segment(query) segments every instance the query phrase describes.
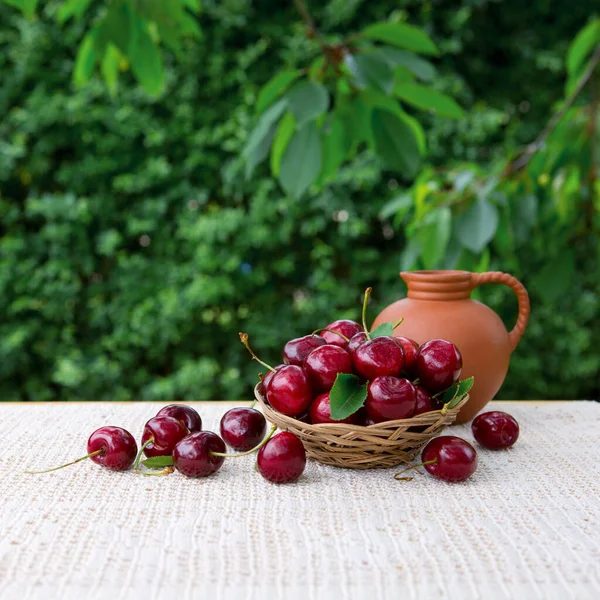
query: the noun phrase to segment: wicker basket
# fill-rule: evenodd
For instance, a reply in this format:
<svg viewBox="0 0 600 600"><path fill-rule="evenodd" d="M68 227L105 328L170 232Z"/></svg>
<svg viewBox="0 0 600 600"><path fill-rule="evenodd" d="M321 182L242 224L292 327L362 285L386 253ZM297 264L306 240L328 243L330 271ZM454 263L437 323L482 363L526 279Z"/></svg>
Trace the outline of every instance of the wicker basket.
<svg viewBox="0 0 600 600"><path fill-rule="evenodd" d="M267 403L261 392L260 382L255 388L255 397L261 405L266 418L281 429L295 434L302 440L308 456L324 464L353 469L388 468L410 462L427 442L441 433L445 427L453 423L460 409L468 400L468 394L454 407L445 411L441 410L424 413L409 419L396 420L368 426L358 426L346 424L307 424L273 410ZM414 426L426 428L421 432L408 430Z"/></svg>

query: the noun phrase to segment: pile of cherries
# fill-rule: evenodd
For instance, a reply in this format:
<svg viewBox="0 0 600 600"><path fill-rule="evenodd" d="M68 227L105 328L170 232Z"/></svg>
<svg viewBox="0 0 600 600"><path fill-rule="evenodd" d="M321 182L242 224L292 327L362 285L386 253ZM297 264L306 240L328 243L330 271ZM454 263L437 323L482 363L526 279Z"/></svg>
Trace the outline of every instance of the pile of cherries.
<svg viewBox="0 0 600 600"><path fill-rule="evenodd" d="M237 407L226 412L220 422L220 436L210 431L203 431L201 416L190 406L173 404L163 408L144 425L139 452L135 437L122 427L108 426L102 427L93 432L88 440L87 449L88 454L71 462L49 470L29 473L44 473L57 470L89 458L94 462L111 470L122 471L134 467L135 472L144 475L167 475L176 470L186 476L195 478L208 476L219 470L226 458L243 456L257 452L257 469L264 478L275 483L286 483L296 481L304 471L306 463L306 453L300 439L292 433L284 432L274 435L275 426L266 434L266 421L262 413L251 407ZM147 458L145 463L150 469L140 469L142 452ZM240 453L227 454L226 444Z"/></svg>

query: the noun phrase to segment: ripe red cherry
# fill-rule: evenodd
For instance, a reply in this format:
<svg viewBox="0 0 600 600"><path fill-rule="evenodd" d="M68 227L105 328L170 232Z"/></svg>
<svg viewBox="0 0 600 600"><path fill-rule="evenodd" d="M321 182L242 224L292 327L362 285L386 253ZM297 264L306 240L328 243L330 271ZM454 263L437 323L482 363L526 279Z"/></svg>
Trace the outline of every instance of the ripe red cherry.
<svg viewBox="0 0 600 600"><path fill-rule="evenodd" d="M368 419L374 423L407 418L413 416L416 404L416 395L415 386L407 379L390 376L380 376L372 380L368 387L368 395L365 403Z"/></svg>
<svg viewBox="0 0 600 600"><path fill-rule="evenodd" d="M266 420L262 413L252 408L244 407L238 407L229 410L223 416L220 423L220 431L222 439L232 448L239 451L247 451L254 447L264 438L266 431Z"/></svg>
<svg viewBox="0 0 600 600"><path fill-rule="evenodd" d="M416 404L415 415L442 409L443 404L440 399L434 397L421 385L415 385L416 395Z"/></svg>
<svg viewBox="0 0 600 600"><path fill-rule="evenodd" d="M408 377L413 378L415 377L415 367L417 355L420 346L413 340L409 338L399 336L394 338L398 342L403 346L405 357L404 371Z"/></svg>
<svg viewBox="0 0 600 600"><path fill-rule="evenodd" d="M309 411L310 418L313 424L328 423L341 423L354 424L357 420L357 412L344 419L336 421L331 418L330 409L330 394L327 392L316 397L311 404Z"/></svg>
<svg viewBox="0 0 600 600"><path fill-rule="evenodd" d="M364 330L363 330L353 336L347 346L346 349L352 356L357 348L361 345L367 340L367 336Z"/></svg>
<svg viewBox="0 0 600 600"><path fill-rule="evenodd" d="M191 432L201 431L202 427L202 421L200 416L196 410L189 406L176 404L171 404L161 409L157 414L157 416L167 416L175 418L179 421Z"/></svg>
<svg viewBox="0 0 600 600"><path fill-rule="evenodd" d="M349 353L339 346L329 344L317 348L310 353L306 359L304 367L309 377L315 391L323 393L328 391L332 388L338 373L345 373L349 374L353 373L352 360Z"/></svg>
<svg viewBox="0 0 600 600"><path fill-rule="evenodd" d="M456 346L452 343L441 339L436 339L425 343L421 346L417 355L416 364L416 374L422 384L429 390L434 393L439 392L448 388L458 381L462 368L462 358L460 353Z"/></svg>
<svg viewBox="0 0 600 600"><path fill-rule="evenodd" d="M320 334L326 342L327 344L336 345L344 348L347 346L348 342L335 333L330 333L333 331L340 333L346 338L350 339L357 333L364 330L358 323L351 320L342 319L334 321L325 327L328 331L324 331Z"/></svg>
<svg viewBox="0 0 600 600"><path fill-rule="evenodd" d="M177 443L189 433L187 429L181 422L174 418L169 416L156 416L151 419L145 424L142 437L142 446L149 442L144 449L144 454L148 457L171 455L173 449Z"/></svg>
<svg viewBox="0 0 600 600"><path fill-rule="evenodd" d="M262 382L262 390L264 395L266 395L266 392L272 378L277 371L286 366L285 364L279 364L274 367L273 370L268 370L263 377Z"/></svg>
<svg viewBox="0 0 600 600"><path fill-rule="evenodd" d="M215 456L212 452L226 453L226 446L222 439L214 433L209 431L201 431L189 435L178 442L173 449L173 460L175 468L184 475L191 477L202 477L207 476L217 471L222 465L224 461L224 457L220 456Z"/></svg>
<svg viewBox="0 0 600 600"><path fill-rule="evenodd" d="M399 376L404 366L404 351L401 345L392 338L386 336L382 336L365 341L362 345L358 346L354 352L353 357L354 366L358 373L367 379L372 380L379 376Z"/></svg>
<svg viewBox="0 0 600 600"><path fill-rule="evenodd" d="M491 411L479 415L472 421L472 432L477 442L486 448L494 450L509 448L517 441L520 432L518 422L510 415L501 411Z"/></svg>
<svg viewBox="0 0 600 600"><path fill-rule="evenodd" d="M298 415L306 411L309 406L312 399L312 388L308 377L306 373L302 368L295 365L286 365L274 373L267 385L266 397L270 405L276 410L289 416L293 416Z"/></svg>
<svg viewBox="0 0 600 600"><path fill-rule="evenodd" d="M306 465L306 452L300 439L292 433L286 432L281 432L270 439L260 450L257 457L257 466L259 471L264 478L274 483L289 483L295 481L300 477L304 470Z"/></svg>
<svg viewBox="0 0 600 600"><path fill-rule="evenodd" d="M424 468L431 474L440 479L451 482L458 482L466 480L477 470L477 454L474 448L467 441L455 436L440 436L430 441L425 447L421 456Z"/></svg>
<svg viewBox="0 0 600 600"><path fill-rule="evenodd" d="M138 450L134 437L126 430L120 427L110 426L104 426L94 431L90 436L87 443L87 450L88 454L64 465L41 471L26 471L27 474L42 474L58 470L90 458L93 462L111 470L120 471L129 469L134 463Z"/></svg>
<svg viewBox="0 0 600 600"><path fill-rule="evenodd" d="M283 349L283 359L284 363L302 366L307 356L314 349L327 343L324 338L318 335L307 335L302 337L293 339L287 342Z"/></svg>

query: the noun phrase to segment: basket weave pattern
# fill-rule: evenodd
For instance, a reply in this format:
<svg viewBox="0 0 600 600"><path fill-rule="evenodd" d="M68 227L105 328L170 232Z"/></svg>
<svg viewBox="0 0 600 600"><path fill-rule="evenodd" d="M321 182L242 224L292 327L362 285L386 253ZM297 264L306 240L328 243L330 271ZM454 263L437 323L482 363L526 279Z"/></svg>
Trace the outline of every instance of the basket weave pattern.
<svg viewBox="0 0 600 600"><path fill-rule="evenodd" d="M367 426L360 426L345 424L324 424L310 425L275 411L267 403L261 392L260 383L255 387L255 396L262 408L266 419L281 429L291 432L301 439L309 457L327 465L355 469L388 468L412 461L419 451L428 441L441 433L446 427L454 422L460 409L468 400L468 393L455 407L444 412L440 410L421 414L409 419L396 420ZM408 430L415 427L426 428L421 432Z"/></svg>

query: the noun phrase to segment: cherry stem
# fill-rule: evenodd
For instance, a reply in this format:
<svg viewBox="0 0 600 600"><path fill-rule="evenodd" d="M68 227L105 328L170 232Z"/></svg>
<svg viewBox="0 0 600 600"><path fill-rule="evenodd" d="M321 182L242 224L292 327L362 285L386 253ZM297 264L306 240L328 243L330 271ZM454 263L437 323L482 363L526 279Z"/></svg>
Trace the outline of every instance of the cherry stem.
<svg viewBox="0 0 600 600"><path fill-rule="evenodd" d="M264 446L270 439L276 430L278 425L273 425L268 433L258 445L251 449L245 452L232 454L228 453L215 452L211 451L210 455L228 458L235 458L249 455L254 453Z"/></svg>
<svg viewBox="0 0 600 600"><path fill-rule="evenodd" d="M154 438L151 437L142 445L136 457L133 467L134 472L137 474L147 476L162 476L167 475L173 473L174 469L171 465L164 468L160 471L155 472L145 471L139 469L139 465L142 454L144 450L149 444L154 442Z"/></svg>
<svg viewBox="0 0 600 600"><path fill-rule="evenodd" d="M49 469L41 471L25 471L24 474L42 474L52 472L72 465L97 455L101 454L105 451L105 447L81 457L73 461L54 468Z"/></svg>
<svg viewBox="0 0 600 600"><path fill-rule="evenodd" d="M367 339L371 339L369 331L366 324L366 314L367 306L370 295L372 291L372 287L369 287L365 290L362 311L362 322L363 328L366 334Z"/></svg>
<svg viewBox="0 0 600 600"><path fill-rule="evenodd" d="M327 332L332 333L337 335L343 339L348 343L350 342L350 339L341 333L337 331L332 330L325 328L321 328L323 329L318 329L314 331L311 335L315 335L320 332Z"/></svg>
<svg viewBox="0 0 600 600"><path fill-rule="evenodd" d="M275 373L275 369L271 366L264 362L259 359L249 345L248 334L240 332L239 335L241 341L251 355L253 359L271 371Z"/></svg>
<svg viewBox="0 0 600 600"><path fill-rule="evenodd" d="M413 469L417 469L426 465L431 464L437 464L437 458L428 461L424 462L407 468L399 472L394 475L394 479L398 481L410 481L414 478L410 477L398 477L408 471Z"/></svg>
<svg viewBox="0 0 600 600"><path fill-rule="evenodd" d="M392 325L394 331L399 325L401 325L404 320L404 318L401 318Z"/></svg>
<svg viewBox="0 0 600 600"><path fill-rule="evenodd" d="M418 385L420 384L420 380L421 379L417 378L411 383L414 385Z"/></svg>
<svg viewBox="0 0 600 600"><path fill-rule="evenodd" d="M136 473L140 473L142 472L138 469L141 458L142 455L144 450L149 444L154 442L154 438L150 437L141 447L139 450L133 465L133 469Z"/></svg>
<svg viewBox="0 0 600 600"><path fill-rule="evenodd" d="M257 402L257 401L255 398L251 403L249 407L251 409L253 409L255 406Z"/></svg>

